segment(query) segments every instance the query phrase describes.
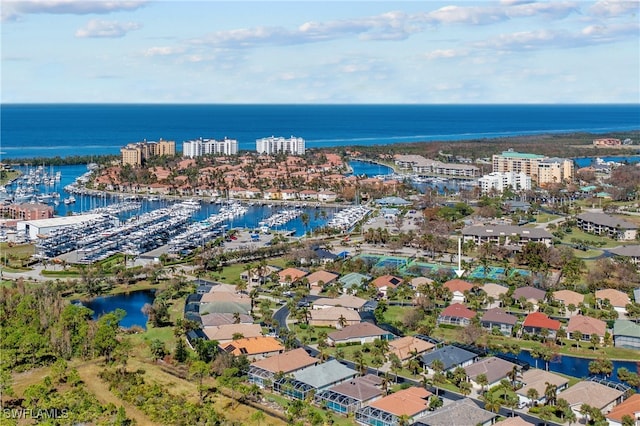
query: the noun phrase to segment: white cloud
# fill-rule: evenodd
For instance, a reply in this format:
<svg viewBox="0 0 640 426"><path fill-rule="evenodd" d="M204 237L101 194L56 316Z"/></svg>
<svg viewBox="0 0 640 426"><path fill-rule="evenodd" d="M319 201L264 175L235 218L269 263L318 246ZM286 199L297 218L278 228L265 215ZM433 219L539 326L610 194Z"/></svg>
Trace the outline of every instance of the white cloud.
<svg viewBox="0 0 640 426"><path fill-rule="evenodd" d="M598 2L589 9L590 14L601 17L612 17L629 14L633 14L638 15L640 11L640 2L636 1L620 1L604 0Z"/></svg>
<svg viewBox="0 0 640 426"><path fill-rule="evenodd" d="M630 23L632 24L606 25L593 25L576 32L571 32L564 30L539 30L504 34L489 40L476 43L476 47L502 51L509 51L562 48L573 48L605 43L610 43L627 39L637 39L640 34L640 23Z"/></svg>
<svg viewBox="0 0 640 426"><path fill-rule="evenodd" d="M175 47L163 46L158 46L156 47L152 47L146 50L143 55L147 57L162 56L169 56L184 53L184 49Z"/></svg>
<svg viewBox="0 0 640 426"><path fill-rule="evenodd" d="M137 30L143 27L140 23L132 22L125 22L123 23L115 21L89 20L84 27L77 30L75 36L79 38L117 38L124 37L128 32Z"/></svg>
<svg viewBox="0 0 640 426"><path fill-rule="evenodd" d="M466 50L462 49L463 50L447 49L437 49L426 54L425 57L430 60L445 59L449 59L457 57L467 56L470 53Z"/></svg>
<svg viewBox="0 0 640 426"><path fill-rule="evenodd" d="M20 19L23 15L34 14L74 14L78 15L95 14L105 14L122 11L133 11L146 5L148 1L98 1L76 0L21 0L19 1L2 1L2 21L12 21Z"/></svg>

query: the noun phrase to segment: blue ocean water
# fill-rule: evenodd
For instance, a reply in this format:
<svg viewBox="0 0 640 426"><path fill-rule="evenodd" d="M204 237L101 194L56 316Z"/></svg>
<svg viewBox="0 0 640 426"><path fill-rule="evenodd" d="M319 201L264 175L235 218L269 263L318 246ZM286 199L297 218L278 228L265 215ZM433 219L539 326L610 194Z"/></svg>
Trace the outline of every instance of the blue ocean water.
<svg viewBox="0 0 640 426"><path fill-rule="evenodd" d="M385 144L404 142L489 138L527 134L581 132L599 133L640 129L640 104L613 105L154 105L118 104L2 104L1 109L1 158L45 157L79 155L119 154L119 148L128 143L145 140L175 140L180 151L183 141L201 137L220 139L226 137L238 139L240 149L253 150L257 138L273 135L287 137L293 135L305 138L309 147Z"/></svg>

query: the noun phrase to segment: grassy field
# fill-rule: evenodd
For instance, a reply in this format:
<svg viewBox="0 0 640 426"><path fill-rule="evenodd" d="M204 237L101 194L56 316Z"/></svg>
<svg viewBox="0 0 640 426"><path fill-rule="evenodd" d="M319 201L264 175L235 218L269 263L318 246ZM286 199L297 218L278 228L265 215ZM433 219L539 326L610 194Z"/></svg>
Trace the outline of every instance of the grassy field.
<svg viewBox="0 0 640 426"><path fill-rule="evenodd" d="M619 246L620 242L605 237L601 237L596 235L590 234L578 229L573 228L572 232L565 235L562 240L563 243L572 244L571 240L575 238L576 239L585 241L593 243L604 243L603 247L608 248Z"/></svg>

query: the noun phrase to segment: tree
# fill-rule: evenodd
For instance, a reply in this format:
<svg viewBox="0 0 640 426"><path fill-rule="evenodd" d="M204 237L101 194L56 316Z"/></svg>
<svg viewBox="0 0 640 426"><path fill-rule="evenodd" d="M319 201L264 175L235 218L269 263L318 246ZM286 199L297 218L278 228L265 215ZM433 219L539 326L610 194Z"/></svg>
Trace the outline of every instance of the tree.
<svg viewBox="0 0 640 426"><path fill-rule="evenodd" d="M203 385L203 380L210 374L210 370L209 366L206 362L199 360L195 360L191 365L189 369L189 374L191 378L197 380L198 382L199 401L202 403L204 399L204 393L205 389Z"/></svg>
<svg viewBox="0 0 640 426"><path fill-rule="evenodd" d="M391 369L393 373L394 371L395 377L395 381L397 384L398 374L402 369L402 363L399 357L395 353L391 353L388 358L391 364Z"/></svg>
<svg viewBox="0 0 640 426"><path fill-rule="evenodd" d="M538 400L539 398L539 393L536 388L531 387L533 388L529 388L527 392L527 397L533 402Z"/></svg>
<svg viewBox="0 0 640 426"><path fill-rule="evenodd" d="M159 339L155 339L150 342L150 351L154 360L163 359L166 354L166 349L164 343Z"/></svg>
<svg viewBox="0 0 640 426"><path fill-rule="evenodd" d="M173 356L176 361L180 363L182 363L186 361L188 357L188 353L185 341L181 338L179 338L177 342L175 347Z"/></svg>
<svg viewBox="0 0 640 426"><path fill-rule="evenodd" d="M108 363L111 363L112 355L118 344L116 337L120 322L125 315L125 311L119 309L114 312L108 313L102 316L97 322L97 329L93 338L94 347L99 355L103 355Z"/></svg>
<svg viewBox="0 0 640 426"><path fill-rule="evenodd" d="M487 392L483 397L485 404L485 410L492 412L497 413L499 412L502 405L502 398L495 392Z"/></svg>
<svg viewBox="0 0 640 426"><path fill-rule="evenodd" d="M593 333L590 337L590 342L594 351L595 353L595 351L598 346L600 342L600 338L597 333Z"/></svg>
<svg viewBox="0 0 640 426"><path fill-rule="evenodd" d="M557 398L557 385L547 382L545 382L545 389L544 393L546 402L546 405L555 405Z"/></svg>
<svg viewBox="0 0 640 426"><path fill-rule="evenodd" d="M488 384L488 379L486 375L487 374L481 374L477 375L475 380L481 387L481 392L483 393L485 392L485 388Z"/></svg>

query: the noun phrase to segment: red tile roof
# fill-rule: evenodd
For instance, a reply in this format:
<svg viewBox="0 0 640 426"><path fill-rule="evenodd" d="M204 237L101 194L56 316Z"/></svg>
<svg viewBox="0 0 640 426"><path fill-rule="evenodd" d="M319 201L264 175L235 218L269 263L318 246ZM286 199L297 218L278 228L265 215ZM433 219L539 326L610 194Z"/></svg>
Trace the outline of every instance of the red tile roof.
<svg viewBox="0 0 640 426"><path fill-rule="evenodd" d="M464 291L468 291L472 289L474 285L466 281L459 279L454 279L448 281L444 283L444 287L448 288L452 293L457 291L461 293L464 293Z"/></svg>
<svg viewBox="0 0 640 426"><path fill-rule="evenodd" d="M440 316L447 317L451 317L471 319L471 318L475 317L476 313L465 306L459 303L455 303L448 306L441 312Z"/></svg>
<svg viewBox="0 0 640 426"><path fill-rule="evenodd" d="M402 279L391 275L384 275L375 279L372 283L375 287L379 288L386 287L396 288L400 284L402 283Z"/></svg>
<svg viewBox="0 0 640 426"><path fill-rule="evenodd" d="M628 415L635 419L638 413L640 413L640 394L634 394L628 398L623 402L612 409L606 416L606 418L622 423L622 416Z"/></svg>
<svg viewBox="0 0 640 426"><path fill-rule="evenodd" d="M546 314L539 312L535 312L528 315L525 320L523 324L524 327L544 328L554 330L560 330L560 321L554 320L549 318Z"/></svg>

